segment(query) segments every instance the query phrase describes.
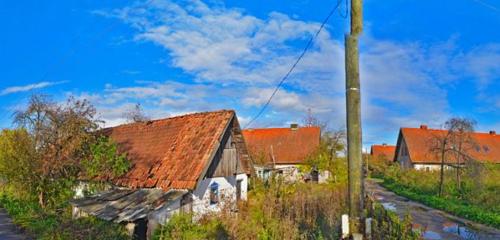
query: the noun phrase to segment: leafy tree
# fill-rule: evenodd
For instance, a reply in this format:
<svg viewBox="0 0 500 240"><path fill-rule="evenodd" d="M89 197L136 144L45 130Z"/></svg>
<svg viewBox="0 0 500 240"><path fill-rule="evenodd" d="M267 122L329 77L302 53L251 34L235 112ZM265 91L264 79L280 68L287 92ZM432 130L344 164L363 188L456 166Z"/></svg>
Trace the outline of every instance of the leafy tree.
<svg viewBox="0 0 500 240"><path fill-rule="evenodd" d="M63 104L57 104L51 101L47 96L39 95L33 95L30 100L27 109L16 113L15 120L19 127L16 137L7 138L8 142L1 146L0 152L5 153L4 162L16 165L13 169L20 168L31 173L19 177L11 182L21 182L27 185L30 193L37 196L39 205L44 209L48 204L53 207L60 204L64 204L66 199L72 196L71 189L80 177L93 177L100 174L115 176L120 175L127 171L129 166L124 155L116 155L116 146L107 140L98 137L98 132L101 121L96 118L96 109L86 100L77 100L71 97ZM25 153L27 161L15 161L12 151ZM26 144L20 144L19 141L26 142Z"/></svg>
<svg viewBox="0 0 500 240"><path fill-rule="evenodd" d="M100 136L95 143L92 144L90 148L91 153L90 157L83 161L83 166L85 170L86 174L85 175L90 178L98 177L103 175L103 173L109 177L115 177L120 176L127 172L130 167L130 163L127 159L125 153L117 154L118 152L116 143L115 143L107 137L103 136Z"/></svg>
<svg viewBox="0 0 500 240"><path fill-rule="evenodd" d="M333 182L345 182L347 179L347 163L345 157L345 132L342 128L340 130L324 132L322 135L319 148L317 149L315 153L308 157L307 162L307 166L321 170L326 170L333 174ZM305 171L310 170L308 169L304 169Z"/></svg>
<svg viewBox="0 0 500 240"><path fill-rule="evenodd" d="M38 161L31 161L34 157L34 141L25 129L6 130L1 131L0 138L0 179L18 189L29 189L34 192L36 188L36 184L40 179L36 172L40 167ZM22 191L18 191L18 193L22 193Z"/></svg>

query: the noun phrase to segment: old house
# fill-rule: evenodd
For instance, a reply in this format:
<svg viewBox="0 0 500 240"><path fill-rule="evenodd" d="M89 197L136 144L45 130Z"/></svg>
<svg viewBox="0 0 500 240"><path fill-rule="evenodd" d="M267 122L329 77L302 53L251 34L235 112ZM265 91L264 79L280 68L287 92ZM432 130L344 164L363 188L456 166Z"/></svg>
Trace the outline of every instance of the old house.
<svg viewBox="0 0 500 240"><path fill-rule="evenodd" d="M417 128L400 128L394 160L400 163L403 168L412 168L420 170L435 170L440 169L440 165L441 161L440 154L432 150L435 144L435 139L444 136L447 130L429 129L425 124ZM487 163L500 163L500 135L497 135L495 131L491 131L488 133L483 133L477 132L471 133L471 137L474 143L472 147L466 151L466 154L475 160ZM451 156L446 158L445 164L449 165L457 163Z"/></svg>
<svg viewBox="0 0 500 240"><path fill-rule="evenodd" d="M390 162L394 161L395 152L396 150L396 146L392 145L388 145L384 143L385 144L379 145L373 145L371 146L370 155L372 161L383 162Z"/></svg>
<svg viewBox="0 0 500 240"><path fill-rule="evenodd" d="M307 157L315 152L318 148L320 144L320 139L321 135L319 127L300 127L296 124L292 124L290 128L275 128L247 129L243 130L243 134L254 163L257 176L267 179L273 171L279 174L283 174L285 178L292 181L297 180L301 177L299 166L305 163Z"/></svg>
<svg viewBox="0 0 500 240"><path fill-rule="evenodd" d="M114 187L108 191L96 195L74 200L73 203L75 216L93 215L99 218L124 224L140 238L144 239L160 224L165 223L173 213L181 212L191 212L196 216L226 208L234 208L237 200L246 200L248 177L252 172L252 166L235 112L230 110L198 113L145 122L128 124L106 129L103 132L118 144L119 152L125 152L132 165L128 173L116 179L108 180Z"/></svg>

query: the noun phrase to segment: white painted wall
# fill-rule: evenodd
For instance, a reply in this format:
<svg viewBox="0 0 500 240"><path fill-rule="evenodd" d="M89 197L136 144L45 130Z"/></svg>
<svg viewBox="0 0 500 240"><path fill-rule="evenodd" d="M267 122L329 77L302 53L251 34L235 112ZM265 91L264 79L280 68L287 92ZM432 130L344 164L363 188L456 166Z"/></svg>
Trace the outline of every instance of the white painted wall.
<svg viewBox="0 0 500 240"><path fill-rule="evenodd" d="M192 193L188 193L192 199L192 211L194 219L198 219L205 214L219 212L224 206L235 207L236 199L236 182L241 179L241 200L247 200L248 184L248 177L245 173L234 176L210 178L205 179L199 183L196 189ZM170 218L175 214L181 212L181 197L175 201L171 202L152 213L148 217L148 231L152 231L160 225L167 223ZM219 184L219 203L215 204L210 204L210 185L215 182Z"/></svg>
<svg viewBox="0 0 500 240"><path fill-rule="evenodd" d="M290 182L295 182L301 179L302 175L302 173L300 172L297 164L276 164L275 167L275 169L283 171L283 176L285 181Z"/></svg>
<svg viewBox="0 0 500 240"><path fill-rule="evenodd" d="M195 216L201 216L208 213L219 212L222 208L227 207L235 207L236 197L236 180L242 180L241 189L241 196L242 200L246 200L247 196L248 184L248 178L246 174L239 174L235 176L222 177L208 178L201 181L193 193L193 202L192 211ZM210 204L210 185L215 182L219 185L219 202L215 204Z"/></svg>
<svg viewBox="0 0 500 240"><path fill-rule="evenodd" d="M440 166L440 164L413 164L413 168L417 170L426 171L437 171L441 169ZM447 170L449 170L453 168L445 164L444 169Z"/></svg>

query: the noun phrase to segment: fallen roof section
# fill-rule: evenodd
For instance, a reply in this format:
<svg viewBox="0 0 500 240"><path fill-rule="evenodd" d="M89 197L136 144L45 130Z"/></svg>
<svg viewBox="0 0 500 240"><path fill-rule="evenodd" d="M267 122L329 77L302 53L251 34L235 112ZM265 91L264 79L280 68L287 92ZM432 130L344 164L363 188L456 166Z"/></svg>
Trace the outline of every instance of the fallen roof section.
<svg viewBox="0 0 500 240"><path fill-rule="evenodd" d="M185 195L188 192L184 190L169 190L167 193L160 189L138 189L134 190L128 189L114 189L94 195L79 199L70 200L71 205L88 214L108 221L113 221L118 223L123 222L132 222L141 219L146 218L148 214L160 208L165 205L175 201Z"/></svg>

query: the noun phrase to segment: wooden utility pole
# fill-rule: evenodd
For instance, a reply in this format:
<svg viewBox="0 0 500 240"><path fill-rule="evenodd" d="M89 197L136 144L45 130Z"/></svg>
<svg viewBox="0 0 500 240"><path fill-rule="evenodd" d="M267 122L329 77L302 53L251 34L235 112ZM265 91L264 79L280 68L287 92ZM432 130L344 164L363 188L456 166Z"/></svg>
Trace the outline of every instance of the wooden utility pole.
<svg viewBox="0 0 500 240"><path fill-rule="evenodd" d="M360 89L358 37L362 31L362 0L351 0L351 33L345 37L345 57L346 79L346 92L347 130L348 163L349 217L349 228L353 238L358 239L363 232L364 228L363 229L364 191L362 149L361 126L361 112Z"/></svg>

